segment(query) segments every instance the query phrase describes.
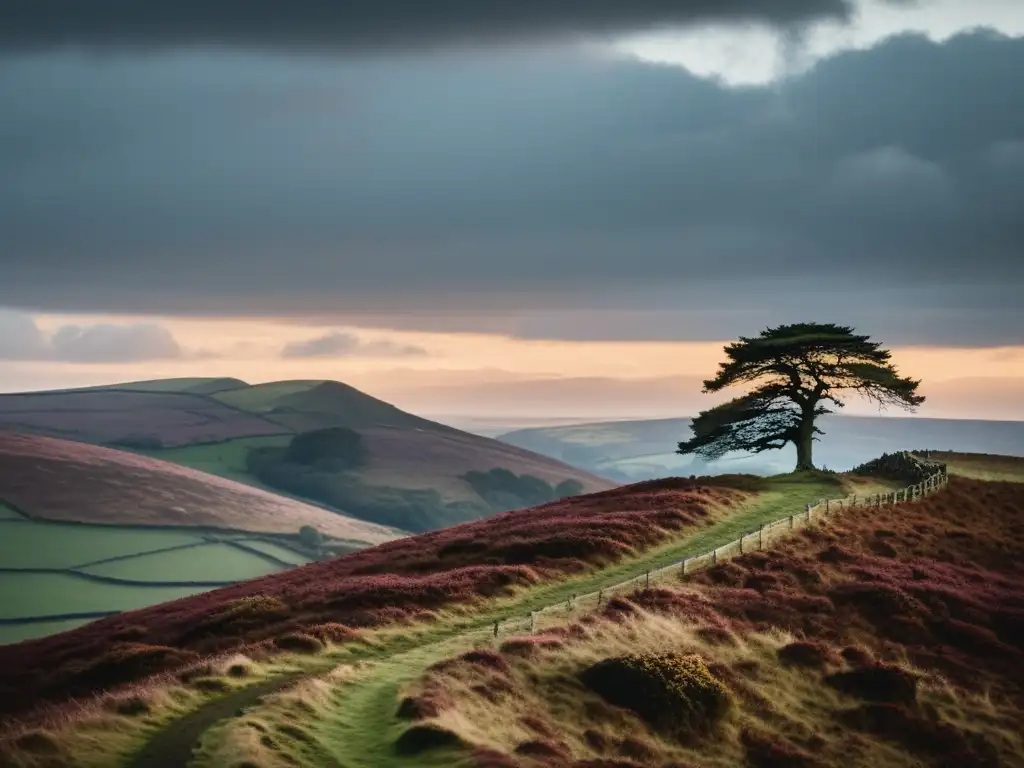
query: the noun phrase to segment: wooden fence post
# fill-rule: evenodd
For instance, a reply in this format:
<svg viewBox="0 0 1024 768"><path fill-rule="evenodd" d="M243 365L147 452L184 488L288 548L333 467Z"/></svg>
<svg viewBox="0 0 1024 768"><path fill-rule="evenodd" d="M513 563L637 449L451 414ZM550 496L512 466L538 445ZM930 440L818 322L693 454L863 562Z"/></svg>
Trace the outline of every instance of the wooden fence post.
<svg viewBox="0 0 1024 768"><path fill-rule="evenodd" d="M794 515L791 514L789 517L789 526L790 530L794 530Z"/></svg>
<svg viewBox="0 0 1024 768"><path fill-rule="evenodd" d="M763 539L763 533L765 525L762 523L759 530L759 550L763 550L764 546Z"/></svg>
<svg viewBox="0 0 1024 768"><path fill-rule="evenodd" d="M688 558L684 558L682 562L681 571L682 569L682 576L686 577L687 571L687 566Z"/></svg>
<svg viewBox="0 0 1024 768"><path fill-rule="evenodd" d="M713 549L712 554L712 564L713 566L717 564L717 549Z"/></svg>
<svg viewBox="0 0 1024 768"><path fill-rule="evenodd" d="M599 589L598 595L597 598L597 605L599 609L602 601L603 592L603 589Z"/></svg>
<svg viewBox="0 0 1024 768"><path fill-rule="evenodd" d="M739 538L739 550L741 557L743 554L743 541L745 534L741 533L741 534Z"/></svg>
<svg viewBox="0 0 1024 768"><path fill-rule="evenodd" d="M650 572L648 569L645 573L645 589L649 589L650 581Z"/></svg>
<svg viewBox="0 0 1024 768"><path fill-rule="evenodd" d="M495 638L498 636L499 626L499 621L495 621L493 627L493 634Z"/></svg>

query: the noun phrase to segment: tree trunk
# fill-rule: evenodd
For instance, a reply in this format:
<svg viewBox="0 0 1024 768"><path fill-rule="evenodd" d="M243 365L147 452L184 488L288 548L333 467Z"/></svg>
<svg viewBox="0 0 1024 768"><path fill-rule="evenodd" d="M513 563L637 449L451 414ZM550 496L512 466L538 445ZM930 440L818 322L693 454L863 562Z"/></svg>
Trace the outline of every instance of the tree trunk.
<svg viewBox="0 0 1024 768"><path fill-rule="evenodd" d="M800 426L798 438L796 442L797 456L797 460L796 471L815 469L812 458L813 448L814 424L813 406L808 414L805 410Z"/></svg>

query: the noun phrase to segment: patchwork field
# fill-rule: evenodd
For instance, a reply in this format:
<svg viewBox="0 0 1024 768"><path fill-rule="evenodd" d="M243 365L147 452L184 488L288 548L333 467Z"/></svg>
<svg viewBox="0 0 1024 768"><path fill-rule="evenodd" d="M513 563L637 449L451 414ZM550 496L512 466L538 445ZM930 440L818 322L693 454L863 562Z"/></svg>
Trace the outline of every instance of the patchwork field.
<svg viewBox="0 0 1024 768"><path fill-rule="evenodd" d="M259 486L258 482L250 473L247 466L247 458L249 450L268 447L286 447L291 439L291 435L277 435L273 436L244 437L211 444L196 444L158 450L150 450L140 449L135 452L158 459L248 484Z"/></svg>
<svg viewBox="0 0 1024 768"><path fill-rule="evenodd" d="M397 537L392 530L172 463L92 445L39 436L0 432L0 499L31 516L53 520L97 523L172 526L200 526L258 532L295 534L307 524L330 536L373 544Z"/></svg>
<svg viewBox="0 0 1024 768"><path fill-rule="evenodd" d="M51 634L115 612L132 610L205 591L217 586L279 572L310 562L309 558L283 544L245 534L56 523L28 519L12 511L13 516L0 520L0 644Z"/></svg>

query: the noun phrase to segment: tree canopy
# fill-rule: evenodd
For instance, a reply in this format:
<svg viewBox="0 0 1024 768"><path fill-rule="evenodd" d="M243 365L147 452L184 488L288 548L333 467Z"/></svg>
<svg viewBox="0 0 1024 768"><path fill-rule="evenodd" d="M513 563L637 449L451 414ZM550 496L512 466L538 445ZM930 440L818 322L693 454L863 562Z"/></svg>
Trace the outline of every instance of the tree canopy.
<svg viewBox="0 0 1024 768"><path fill-rule="evenodd" d="M767 328L756 337L743 337L724 348L728 360L720 364L716 377L704 382L704 393L714 393L733 386L746 387L748 392L699 414L691 423L693 438L679 443L677 454L695 454L709 461L733 451L758 453L795 444L797 451L797 469L813 469L812 452L815 435L824 434L814 425L817 418L845 405L845 398L851 395L864 397L882 407L895 406L913 410L926 399L916 391L921 381L901 376L891 361L891 352L849 327L830 324L804 323Z"/></svg>

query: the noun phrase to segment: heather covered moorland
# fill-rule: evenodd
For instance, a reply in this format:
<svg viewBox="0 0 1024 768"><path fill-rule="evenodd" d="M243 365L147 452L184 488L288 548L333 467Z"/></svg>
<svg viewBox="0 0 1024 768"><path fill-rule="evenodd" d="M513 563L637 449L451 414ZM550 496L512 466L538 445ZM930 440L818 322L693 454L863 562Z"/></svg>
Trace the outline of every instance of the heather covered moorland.
<svg viewBox="0 0 1024 768"><path fill-rule="evenodd" d="M954 478L946 491L880 515L875 508L855 508L768 551L749 554L697 574L685 582L611 599L601 612L436 663L407 686L399 717L411 724L404 737L425 763L453 753L475 766L802 766L857 765L1024 766L1024 583L1024 483ZM340 714L325 703L326 719Z"/></svg>
<svg viewBox="0 0 1024 768"><path fill-rule="evenodd" d="M0 680L6 720L12 724L1 743L24 765L48 765L39 750L66 759L71 753L82 766L118 764L135 765L185 765L207 730L268 694L321 685L318 675L356 665L396 665L397 677L383 677L383 690L373 688L373 718L354 721L360 731L376 732L380 723L390 723L398 684L438 660L497 622L507 628L539 609L725 543L762 523L790 513L807 499L889 487L876 479L815 473L776 477L670 478L564 500L378 546L329 561L96 622L72 632L0 648Z"/></svg>
<svg viewBox="0 0 1024 768"><path fill-rule="evenodd" d="M256 579L192 597L110 617L57 636L0 647L0 711L10 715L31 711L34 706L92 693L216 653L240 650L254 644L269 644L288 634L314 632L327 622L355 629L375 628L400 621L431 618L434 611L510 594L558 577L613 563L726 514L750 493L683 479L642 484L557 502L534 509L512 511L485 520L397 541L283 573Z"/></svg>

